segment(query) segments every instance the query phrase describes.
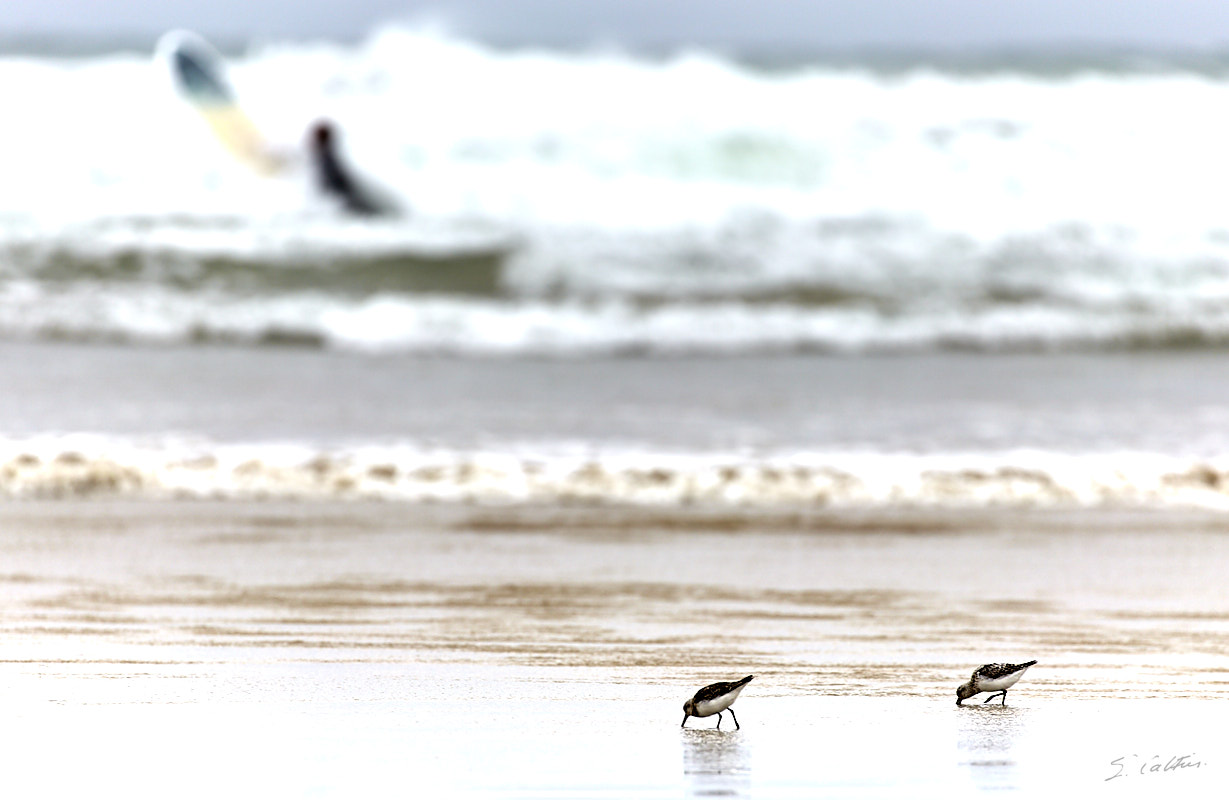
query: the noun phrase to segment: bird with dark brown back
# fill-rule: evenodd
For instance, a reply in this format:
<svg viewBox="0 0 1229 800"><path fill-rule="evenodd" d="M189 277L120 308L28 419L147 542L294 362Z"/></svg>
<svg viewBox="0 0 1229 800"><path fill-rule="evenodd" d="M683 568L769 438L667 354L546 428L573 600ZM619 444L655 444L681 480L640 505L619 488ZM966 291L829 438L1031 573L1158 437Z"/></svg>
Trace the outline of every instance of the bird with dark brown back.
<svg viewBox="0 0 1229 800"><path fill-rule="evenodd" d="M754 675L749 675L740 680L731 682L720 682L709 685L701 689L689 700L684 703L685 716L681 727L685 727L687 719L691 716L705 717L717 714L718 718L717 729L720 729L722 712L728 710L734 720L737 730L740 726L731 706L748 683L753 679Z"/></svg>
<svg viewBox="0 0 1229 800"><path fill-rule="evenodd" d="M982 704L988 703L996 697L1002 697L1001 705L1005 705L1007 691L1020 679L1028 668L1036 664L1036 659L1025 663L1017 664L996 663L983 665L974 671L969 681L957 688L957 706L962 705L963 701L981 692L993 692Z"/></svg>

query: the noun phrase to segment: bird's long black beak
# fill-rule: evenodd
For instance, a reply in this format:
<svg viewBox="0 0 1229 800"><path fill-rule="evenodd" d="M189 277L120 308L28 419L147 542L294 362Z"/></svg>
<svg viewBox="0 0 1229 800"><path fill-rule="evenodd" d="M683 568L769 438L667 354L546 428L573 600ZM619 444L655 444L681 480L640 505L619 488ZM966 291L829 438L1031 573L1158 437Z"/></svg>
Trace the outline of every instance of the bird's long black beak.
<svg viewBox="0 0 1229 800"><path fill-rule="evenodd" d="M685 713L684 719L680 727L685 727L685 724L690 715L686 714Z"/></svg>

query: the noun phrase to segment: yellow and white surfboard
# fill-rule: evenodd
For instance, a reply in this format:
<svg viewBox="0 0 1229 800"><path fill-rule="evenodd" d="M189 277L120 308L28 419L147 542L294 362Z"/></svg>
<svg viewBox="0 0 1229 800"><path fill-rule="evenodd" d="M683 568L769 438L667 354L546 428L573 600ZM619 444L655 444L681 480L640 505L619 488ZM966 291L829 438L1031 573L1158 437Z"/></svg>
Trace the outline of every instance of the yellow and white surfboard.
<svg viewBox="0 0 1229 800"><path fill-rule="evenodd" d="M156 53L166 62L178 91L201 115L221 144L239 159L260 173L271 174L280 172L287 166L286 159L276 152L237 103L233 92L224 78L221 57L203 38L186 31L171 31L159 40Z"/></svg>

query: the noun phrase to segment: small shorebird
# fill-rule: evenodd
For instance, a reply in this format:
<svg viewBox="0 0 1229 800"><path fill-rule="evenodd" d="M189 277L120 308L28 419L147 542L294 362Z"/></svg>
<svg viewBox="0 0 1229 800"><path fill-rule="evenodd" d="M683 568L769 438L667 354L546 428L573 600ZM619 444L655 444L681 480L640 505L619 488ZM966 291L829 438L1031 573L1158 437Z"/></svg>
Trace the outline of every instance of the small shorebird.
<svg viewBox="0 0 1229 800"><path fill-rule="evenodd" d="M741 728L731 707L744 687L753 679L754 675L749 675L742 679L732 682L720 682L709 685L699 690L694 696L684 704L685 716L681 727L685 727L686 721L690 716L705 717L718 714L717 730L721 728L721 712L728 710L735 722L737 729Z"/></svg>
<svg viewBox="0 0 1229 800"><path fill-rule="evenodd" d="M961 706L963 701L981 692L994 692L982 702L984 704L1001 695L1004 706L1007 690L1017 682L1028 668L1037 663L1036 659L1022 664L1004 664L1000 663L983 665L974 671L968 683L961 685L957 690L957 705Z"/></svg>

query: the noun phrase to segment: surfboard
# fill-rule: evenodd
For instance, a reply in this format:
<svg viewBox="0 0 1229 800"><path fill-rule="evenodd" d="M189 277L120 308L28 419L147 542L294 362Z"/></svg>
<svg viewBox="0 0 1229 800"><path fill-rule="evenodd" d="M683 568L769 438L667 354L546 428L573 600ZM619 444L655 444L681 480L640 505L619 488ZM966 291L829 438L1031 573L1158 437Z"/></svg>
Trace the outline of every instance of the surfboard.
<svg viewBox="0 0 1229 800"><path fill-rule="evenodd" d="M234 92L226 81L221 57L204 39L190 32L181 30L168 32L159 41L155 53L166 62L178 93L198 111L220 143L241 161L260 173L273 175L286 167L285 159L280 157L237 103Z"/></svg>

